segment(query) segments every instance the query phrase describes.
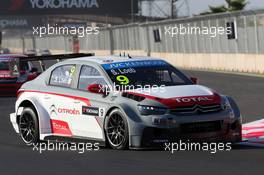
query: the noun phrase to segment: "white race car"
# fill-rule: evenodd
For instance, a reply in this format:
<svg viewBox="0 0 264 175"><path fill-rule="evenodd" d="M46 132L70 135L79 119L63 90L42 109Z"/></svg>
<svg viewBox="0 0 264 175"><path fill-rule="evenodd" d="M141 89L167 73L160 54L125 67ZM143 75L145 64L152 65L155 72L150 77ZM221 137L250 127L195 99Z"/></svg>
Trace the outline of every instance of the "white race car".
<svg viewBox="0 0 264 175"><path fill-rule="evenodd" d="M15 112L9 116L15 129L25 143L29 145L43 140L56 139L78 139L92 140L104 145L108 144L115 149L154 147L162 145L167 142L183 139L202 141L241 142L241 118L239 110L234 101L229 97L222 95L211 89L197 84L194 78L190 78L164 60L147 57L141 57L95 56L93 57L82 57L68 60L55 64L32 81L25 83L19 91L18 98L16 102Z"/></svg>

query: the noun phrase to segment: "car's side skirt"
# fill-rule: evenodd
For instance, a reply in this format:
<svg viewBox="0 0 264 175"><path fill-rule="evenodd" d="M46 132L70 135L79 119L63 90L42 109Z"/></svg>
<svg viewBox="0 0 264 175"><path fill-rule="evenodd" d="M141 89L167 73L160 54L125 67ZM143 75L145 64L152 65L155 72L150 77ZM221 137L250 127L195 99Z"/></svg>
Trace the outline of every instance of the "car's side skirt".
<svg viewBox="0 0 264 175"><path fill-rule="evenodd" d="M71 137L61 136L51 136L53 135L44 137L45 142L46 141L50 140L49 141L63 142L70 143L74 142L78 143L82 142L83 143L99 143L99 146L106 146L105 142L104 140L91 138L85 137L79 137L75 136Z"/></svg>

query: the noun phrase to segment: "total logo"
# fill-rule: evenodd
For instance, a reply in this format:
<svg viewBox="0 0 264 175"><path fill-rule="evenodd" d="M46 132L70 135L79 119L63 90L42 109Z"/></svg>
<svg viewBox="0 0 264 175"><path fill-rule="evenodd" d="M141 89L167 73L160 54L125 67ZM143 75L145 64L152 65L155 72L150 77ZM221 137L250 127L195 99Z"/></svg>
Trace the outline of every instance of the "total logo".
<svg viewBox="0 0 264 175"><path fill-rule="evenodd" d="M195 102L210 101L213 101L214 99L213 98L205 97L192 97L190 98L176 98L175 100L180 103L184 103Z"/></svg>
<svg viewBox="0 0 264 175"><path fill-rule="evenodd" d="M30 0L31 6L34 10L34 8L43 9L52 8L56 9L59 8L99 8L98 0Z"/></svg>

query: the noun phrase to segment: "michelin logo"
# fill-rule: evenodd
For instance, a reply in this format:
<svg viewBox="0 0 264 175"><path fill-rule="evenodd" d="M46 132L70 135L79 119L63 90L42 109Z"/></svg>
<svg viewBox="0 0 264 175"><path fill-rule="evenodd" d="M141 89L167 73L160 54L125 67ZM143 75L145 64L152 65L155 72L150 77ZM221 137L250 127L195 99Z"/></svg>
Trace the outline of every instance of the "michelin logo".
<svg viewBox="0 0 264 175"><path fill-rule="evenodd" d="M30 0L33 10L34 8L43 9L52 8L56 9L61 8L99 8L98 0Z"/></svg>

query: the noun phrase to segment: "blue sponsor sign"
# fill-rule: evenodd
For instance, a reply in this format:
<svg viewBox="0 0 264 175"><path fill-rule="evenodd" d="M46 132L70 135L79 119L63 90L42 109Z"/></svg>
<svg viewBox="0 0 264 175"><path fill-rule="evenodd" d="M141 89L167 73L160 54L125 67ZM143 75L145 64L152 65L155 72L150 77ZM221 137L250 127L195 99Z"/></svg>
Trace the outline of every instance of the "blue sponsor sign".
<svg viewBox="0 0 264 175"><path fill-rule="evenodd" d="M135 61L123 62L119 62L107 64L102 64L102 67L106 70L114 69L127 68L145 67L164 66L168 66L168 65L165 61L161 60L146 60L142 61Z"/></svg>

